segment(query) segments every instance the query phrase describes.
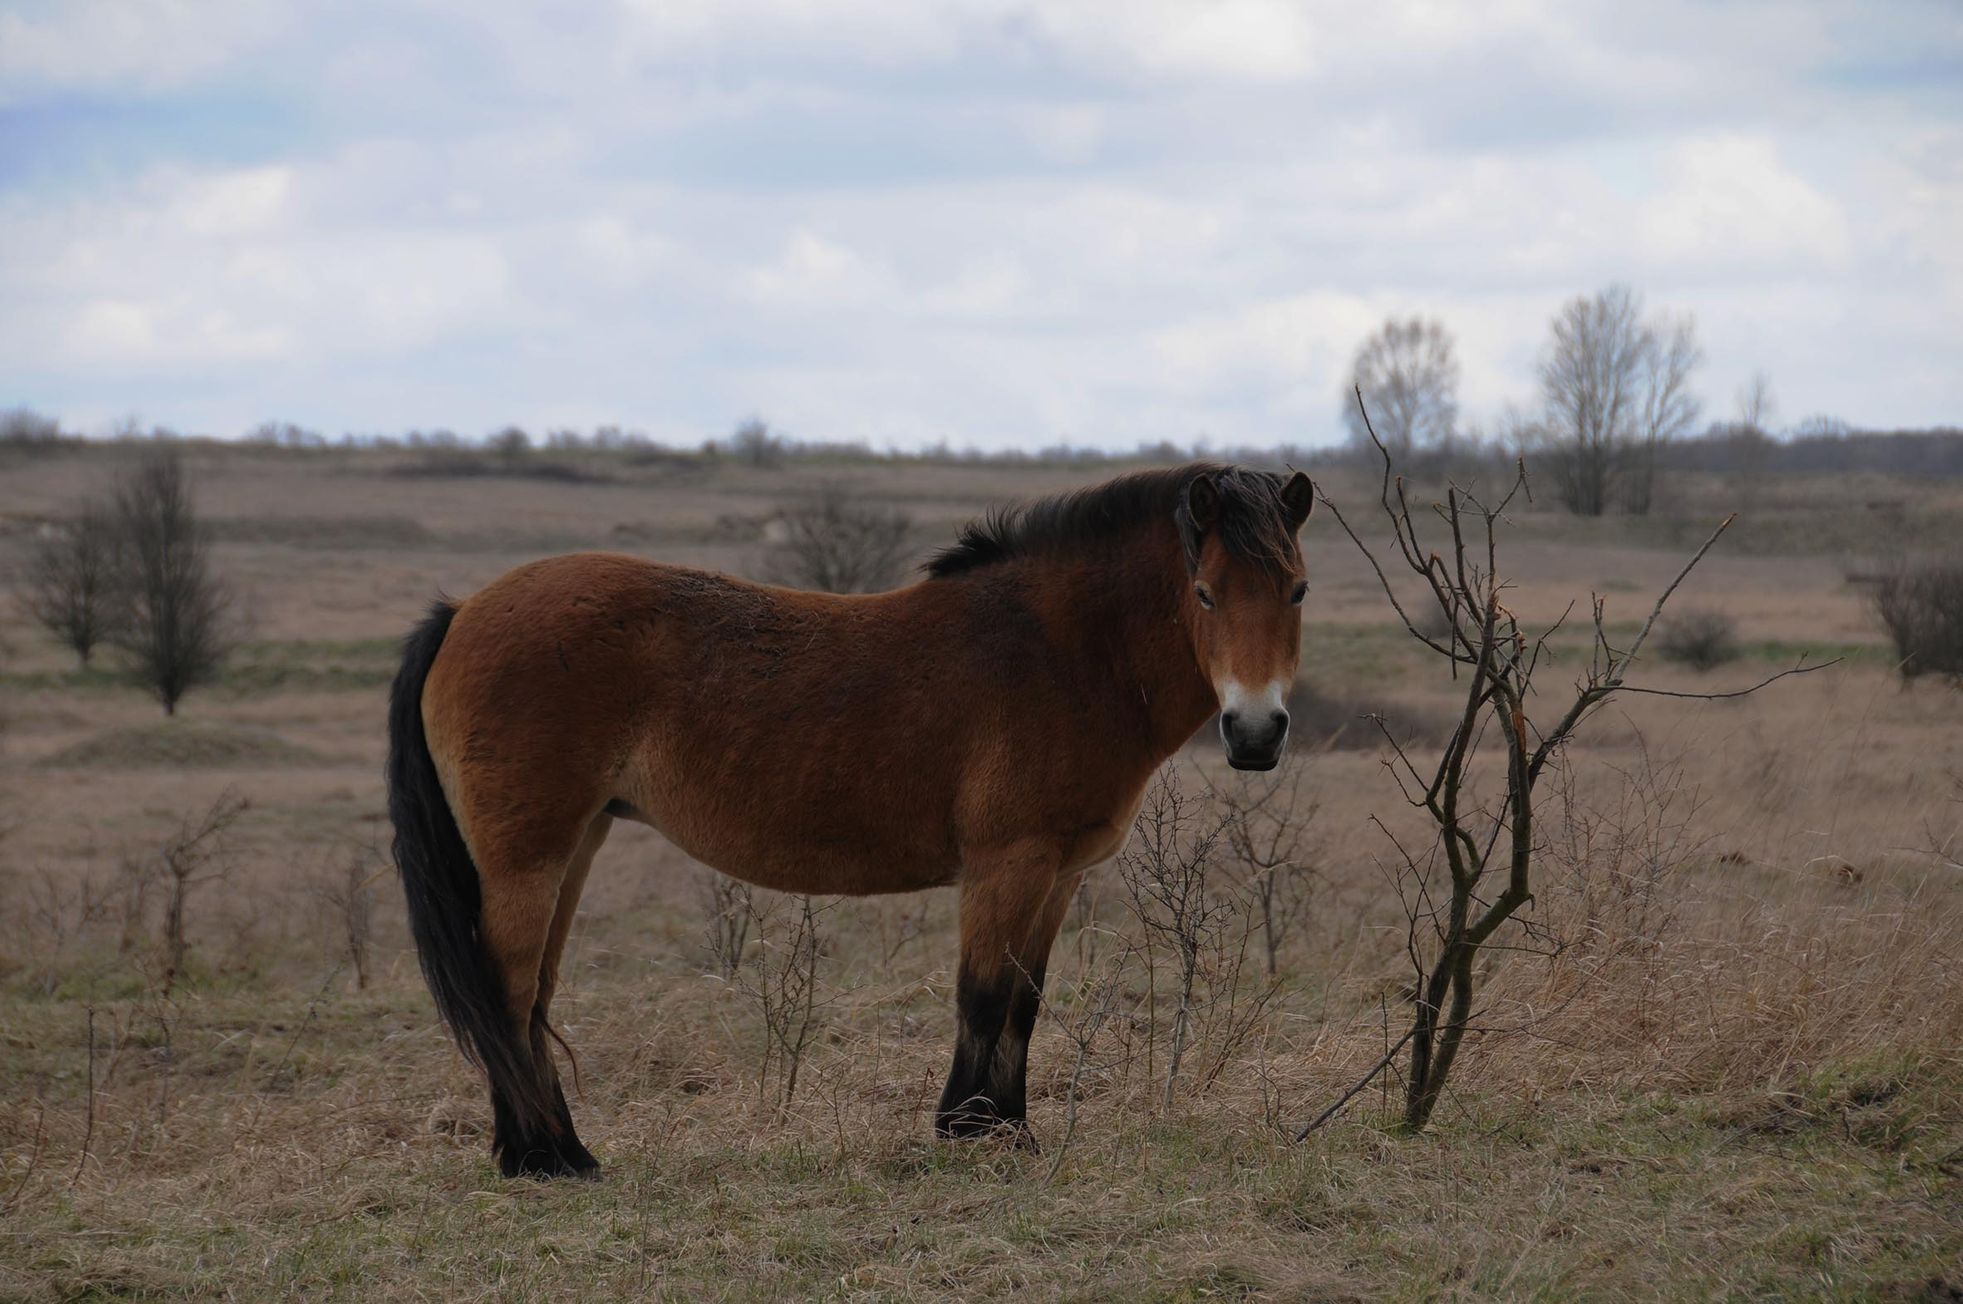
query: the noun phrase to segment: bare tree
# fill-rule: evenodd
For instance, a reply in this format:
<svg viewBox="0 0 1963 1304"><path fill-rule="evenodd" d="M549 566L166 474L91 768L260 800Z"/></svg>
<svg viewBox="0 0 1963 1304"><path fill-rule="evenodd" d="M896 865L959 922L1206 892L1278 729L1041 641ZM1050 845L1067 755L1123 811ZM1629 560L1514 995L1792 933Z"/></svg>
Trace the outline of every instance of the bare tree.
<svg viewBox="0 0 1963 1304"><path fill-rule="evenodd" d="M1620 284L1567 302L1552 324L1552 339L1539 367L1544 412L1537 431L1543 455L1536 460L1550 472L1561 498L1576 515L1602 515L1620 494L1631 511L1647 512L1652 502L1657 448L1689 428L1699 408L1687 385L1702 358L1691 319L1643 321L1641 296Z"/></svg>
<svg viewBox="0 0 1963 1304"><path fill-rule="evenodd" d="M786 537L765 557L764 577L787 586L837 593L876 592L895 586L903 571L912 520L904 511L861 502L843 485L827 482L810 504L782 509L781 518Z"/></svg>
<svg viewBox="0 0 1963 1304"><path fill-rule="evenodd" d="M740 424L730 439L730 450L737 460L753 468L765 469L777 466L782 462L786 447L784 439L774 433L769 425L760 418L752 417Z"/></svg>
<svg viewBox="0 0 1963 1304"><path fill-rule="evenodd" d="M1435 836L1428 848L1412 848L1394 837L1407 920L1415 1006L1411 1026L1359 1085L1301 1131L1305 1137L1410 1046L1403 1121L1407 1131L1422 1131L1433 1114L1472 1020L1477 960L1488 941L1533 899L1533 864L1541 844L1535 795L1544 776L1560 770L1567 743L1584 720L1611 696L1626 692L1706 699L1742 696L1790 674L1823 667L1795 666L1733 693L1680 693L1629 686L1626 680L1675 590L1736 517L1727 517L1661 593L1627 650L1611 645L1601 598L1592 601L1591 659L1559 717L1533 720L1528 710L1545 697L1534 681L1565 618L1537 633L1527 631L1503 599L1509 586L1498 570L1497 525L1525 483L1524 465L1510 490L1488 502L1454 488L1432 509L1440 521L1421 531L1387 449L1379 444L1384 466L1379 502L1393 532L1397 561L1419 580L1422 606L1443 616L1445 635L1430 635L1398 596L1377 558L1332 501L1329 510L1365 556L1410 635L1449 665L1463 695L1458 721L1435 766L1423 772L1393 736L1391 768L1407 801L1430 820ZM1496 792L1482 801L1480 773L1498 770ZM1502 756L1481 760L1482 750L1495 742Z"/></svg>
<svg viewBox="0 0 1963 1304"><path fill-rule="evenodd" d="M1762 369L1755 371L1746 384L1739 390L1736 400L1738 421L1741 426L1763 434L1768 433L1768 425L1776 414L1777 406L1768 374Z"/></svg>
<svg viewBox="0 0 1963 1304"><path fill-rule="evenodd" d="M115 535L112 520L99 503L86 501L74 517L61 523L35 545L19 585L19 599L28 613L76 655L83 670L88 668L93 650L115 632L122 606L117 576Z"/></svg>
<svg viewBox="0 0 1963 1304"><path fill-rule="evenodd" d="M1777 409L1767 372L1757 369L1735 397L1736 418L1725 431L1734 470L1740 483L1742 505L1748 510L1756 506L1763 487L1773 451L1767 427Z"/></svg>
<svg viewBox="0 0 1963 1304"><path fill-rule="evenodd" d="M59 445L62 437L59 422L25 407L17 407L0 413L0 449L27 450L49 449Z"/></svg>
<svg viewBox="0 0 1963 1304"><path fill-rule="evenodd" d="M1360 389L1375 416L1382 437L1395 454L1404 455L1417 448L1441 447L1450 443L1454 434L1459 366L1451 333L1439 321L1413 316L1407 319L1390 318L1358 348L1341 408L1355 444L1368 448L1366 433L1348 394Z"/></svg>
<svg viewBox="0 0 1963 1304"><path fill-rule="evenodd" d="M1626 505L1633 514L1647 515L1654 503L1659 448L1689 431L1701 407L1689 388L1691 376L1702 361L1702 351L1696 340L1694 320L1687 315L1676 319L1660 318L1648 328L1650 341L1640 377L1642 403L1635 447L1635 464L1625 492Z"/></svg>
<svg viewBox="0 0 1963 1304"><path fill-rule="evenodd" d="M514 425L503 428L492 435L487 442L490 449L500 461L508 467L524 462L532 451L532 439L526 431Z"/></svg>
<svg viewBox="0 0 1963 1304"><path fill-rule="evenodd" d="M196 516L189 484L180 456L173 448L150 449L117 486L114 505L121 583L127 596L127 613L113 639L130 656L136 676L155 694L169 716L186 691L213 678L236 642L232 593L211 568L207 536Z"/></svg>

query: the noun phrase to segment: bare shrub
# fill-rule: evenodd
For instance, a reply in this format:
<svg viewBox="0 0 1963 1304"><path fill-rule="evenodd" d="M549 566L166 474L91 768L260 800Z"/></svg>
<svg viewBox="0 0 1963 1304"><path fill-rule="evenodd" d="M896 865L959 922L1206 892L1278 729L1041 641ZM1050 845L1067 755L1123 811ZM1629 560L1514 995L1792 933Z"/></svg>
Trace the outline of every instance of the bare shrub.
<svg viewBox="0 0 1963 1304"><path fill-rule="evenodd" d="M1659 625L1657 632L1657 650L1664 659L1702 672L1736 661L1743 654L1736 638L1736 621L1725 613L1695 609L1667 619Z"/></svg>
<svg viewBox="0 0 1963 1304"><path fill-rule="evenodd" d="M748 928L758 939L747 977L739 978L738 987L755 1003L766 1035L758 1090L766 1091L774 1077L778 1107L788 1107L796 1093L802 1061L816 1027L819 958L823 948L820 918L823 912L808 895L775 898L769 905L760 905L753 894L746 894Z"/></svg>
<svg viewBox="0 0 1963 1304"><path fill-rule="evenodd" d="M1875 609L1895 646L1900 675L1909 680L1928 673L1963 680L1963 552L1941 556L1903 557L1887 570L1876 585L1873 598Z"/></svg>
<svg viewBox="0 0 1963 1304"><path fill-rule="evenodd" d="M1205 1043L1211 1055L1196 1079L1197 1089L1205 1090L1272 997L1273 987L1249 993L1243 980L1251 927L1245 902L1237 898L1219 862L1225 824L1204 799L1186 793L1170 765L1148 787L1127 846L1114 861L1144 939L1140 951L1146 963L1151 1027L1155 1039L1161 968L1168 969L1172 1013L1166 1058L1159 1089L1161 1108L1170 1108L1190 1048Z"/></svg>
<svg viewBox="0 0 1963 1304"><path fill-rule="evenodd" d="M1307 860L1310 850L1310 830L1318 806L1306 793L1301 766L1290 762L1263 775L1249 775L1242 781L1212 786L1213 798L1225 813L1221 830L1245 877L1245 890L1257 914L1268 976L1276 977L1280 951L1291 933L1307 914L1316 873Z"/></svg>
<svg viewBox="0 0 1963 1304"><path fill-rule="evenodd" d="M197 517L182 460L173 448L151 449L117 487L114 506L121 584L128 597L127 618L119 623L114 640L129 656L136 676L156 696L169 716L185 693L215 677L237 642L236 606L232 592L211 568L207 533Z"/></svg>
<svg viewBox="0 0 1963 1304"><path fill-rule="evenodd" d="M327 926L332 930L338 949L353 971L356 991L366 991L371 978L371 948L377 882L386 869L377 865L377 857L367 849L353 848L322 866L312 884L311 895L325 909Z"/></svg>
<svg viewBox="0 0 1963 1304"><path fill-rule="evenodd" d="M902 576L912 522L904 511L862 502L845 486L828 482L810 504L782 509L781 518L786 534L764 559L764 576L771 581L793 587L837 593L879 592L894 586Z"/></svg>
<svg viewBox="0 0 1963 1304"><path fill-rule="evenodd" d="M1098 952L1095 948L1075 980L1054 980L1050 992L1041 997L1043 1008L1070 1048L1070 1068L1063 1087L1065 1102L1065 1128L1048 1170L1048 1178L1053 1181L1061 1170L1075 1135L1087 1072L1108 1070L1109 1066L1098 1061L1105 1030L1119 1010L1130 999L1127 971L1136 953L1130 943Z"/></svg>
<svg viewBox="0 0 1963 1304"><path fill-rule="evenodd" d="M73 518L62 522L35 544L18 585L18 598L28 614L77 656L81 668L88 669L93 651L118 630L124 607L118 569L114 521L99 503L86 501Z"/></svg>
<svg viewBox="0 0 1963 1304"><path fill-rule="evenodd" d="M716 973L725 981L734 980L741 968L756 908L753 889L748 883L706 868L699 871L700 892L705 914L705 948Z"/></svg>
<svg viewBox="0 0 1963 1304"><path fill-rule="evenodd" d="M250 803L228 790L220 795L200 816L185 819L151 858L134 862L128 867L132 877L157 886L163 895L163 914L160 927L161 969L155 980L159 995L168 1000L184 970L188 952L189 905L195 889L228 878L233 866L226 836ZM132 894L139 919L145 894L140 886Z"/></svg>

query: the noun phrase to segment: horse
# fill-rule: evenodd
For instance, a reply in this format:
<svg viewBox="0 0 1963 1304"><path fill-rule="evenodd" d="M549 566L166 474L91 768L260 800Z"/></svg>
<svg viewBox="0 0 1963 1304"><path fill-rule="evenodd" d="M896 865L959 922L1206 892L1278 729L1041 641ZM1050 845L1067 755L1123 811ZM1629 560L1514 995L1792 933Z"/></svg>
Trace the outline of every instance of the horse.
<svg viewBox="0 0 1963 1304"><path fill-rule="evenodd" d="M1298 536L1315 498L1310 479L1210 463L1132 473L970 522L909 587L863 596L797 591L623 555L585 552L522 564L460 603L439 598L406 639L389 700L388 804L413 940L439 1016L490 1087L494 1154L505 1177L595 1176L599 1164L578 1138L547 1040L561 1040L549 1020L567 936L592 863L616 818L646 823L700 863L753 884L793 893L863 895L954 885L959 889L958 1036L933 1126L946 1139L1005 1133L1027 1145L1026 1058L1053 941L1084 872L1121 850L1153 773L1216 714L1229 764L1245 771L1272 769L1285 746L1306 586Z"/></svg>

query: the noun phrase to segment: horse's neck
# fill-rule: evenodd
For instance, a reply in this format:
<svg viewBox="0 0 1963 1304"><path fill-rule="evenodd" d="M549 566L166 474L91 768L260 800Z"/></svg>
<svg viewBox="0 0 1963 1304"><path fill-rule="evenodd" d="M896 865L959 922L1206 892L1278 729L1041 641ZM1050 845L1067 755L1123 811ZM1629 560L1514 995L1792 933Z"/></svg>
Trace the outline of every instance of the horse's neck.
<svg viewBox="0 0 1963 1304"><path fill-rule="evenodd" d="M1050 654L1078 660L1072 679L1091 686L1104 699L1092 704L1104 714L1134 726L1129 730L1153 750L1147 763L1157 765L1184 744L1218 708L1213 691L1197 663L1183 615L1184 558L1169 522L1163 536L1126 540L1109 554L1059 566L1041 582L1043 618L1051 634Z"/></svg>

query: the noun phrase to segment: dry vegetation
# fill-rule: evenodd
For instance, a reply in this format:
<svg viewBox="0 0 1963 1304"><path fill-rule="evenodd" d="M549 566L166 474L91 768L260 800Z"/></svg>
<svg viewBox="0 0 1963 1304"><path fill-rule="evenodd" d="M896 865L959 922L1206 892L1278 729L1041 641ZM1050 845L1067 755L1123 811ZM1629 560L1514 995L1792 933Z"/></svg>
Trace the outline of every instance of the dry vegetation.
<svg viewBox="0 0 1963 1304"><path fill-rule="evenodd" d="M1356 1083L1409 1025L1414 974L1392 843L1425 838L1357 715L1382 709L1418 755L1433 754L1464 693L1388 614L1375 580L1324 512L1311 519L1303 729L1295 763L1266 781L1231 774L1204 737L1172 769L1127 857L1094 875L1063 931L1031 1059L1031 1118L1044 1152L930 1139L952 1028L953 894L832 903L704 891L701 871L641 827L622 825L594 870L558 1007L578 1060L586 1138L608 1167L599 1185L500 1182L485 1155L487 1106L429 1009L382 860L381 701L395 640L435 588L464 593L520 560L559 548L609 547L735 570L754 565L776 512L836 481L910 516L921 549L990 499L1078 484L1101 469L619 460L579 478L398 474L413 454L239 449L190 455L218 566L255 610L254 640L169 723L139 691L10 621L0 693L0 1298L137 1295L854 1297L1429 1298L1445 1295L1954 1298L1963 1249L1963 695L1934 675L1903 685L1865 584L1899 522L1963 518L1963 489L1937 479L1878 483L1885 519L1834 483L1776 477L1681 597L1733 619L1739 663L1701 673L1656 662L1636 682L1700 692L1752 683L1805 650L1843 663L1737 702L1624 697L1593 719L1540 799L1535 897L1484 952L1472 1033L1427 1133L1403 1137L1400 1064L1299 1145L1293 1134ZM1508 607L1528 627L1599 591L1611 639L1627 639L1729 498L1723 481L1694 477L1650 518L1582 522L1535 506L1516 513ZM7 466L0 493L0 567L18 568L41 524L105 483L110 452L66 450ZM1540 680L1557 699L1590 655L1587 628L1553 639ZM1336 476L1325 487L1345 507L1374 503L1375 484Z"/></svg>

